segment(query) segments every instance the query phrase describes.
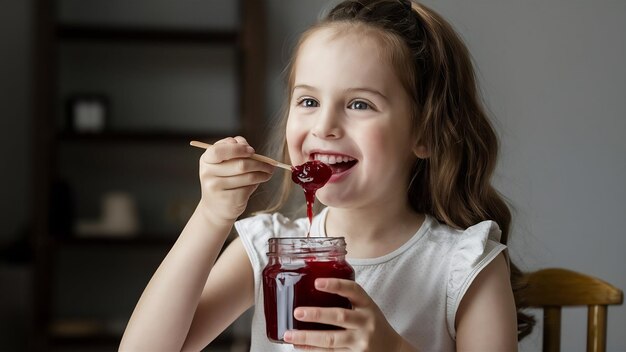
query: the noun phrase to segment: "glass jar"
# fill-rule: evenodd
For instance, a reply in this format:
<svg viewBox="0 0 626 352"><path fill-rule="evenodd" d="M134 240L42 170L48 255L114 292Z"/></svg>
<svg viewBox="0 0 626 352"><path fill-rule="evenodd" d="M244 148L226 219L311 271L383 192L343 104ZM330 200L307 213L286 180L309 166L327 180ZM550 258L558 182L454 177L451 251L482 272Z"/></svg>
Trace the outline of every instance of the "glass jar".
<svg viewBox="0 0 626 352"><path fill-rule="evenodd" d="M337 278L354 280L354 269L345 261L346 247L344 237L299 237L297 238L270 238L268 242L269 250L267 254L269 261L263 272L264 311L265 315L267 337L274 342L283 343L284 333L288 330L335 330L340 328L331 325L298 321L293 316L294 309L301 306L353 308L348 299L338 295L319 291L313 286L316 278Z"/></svg>

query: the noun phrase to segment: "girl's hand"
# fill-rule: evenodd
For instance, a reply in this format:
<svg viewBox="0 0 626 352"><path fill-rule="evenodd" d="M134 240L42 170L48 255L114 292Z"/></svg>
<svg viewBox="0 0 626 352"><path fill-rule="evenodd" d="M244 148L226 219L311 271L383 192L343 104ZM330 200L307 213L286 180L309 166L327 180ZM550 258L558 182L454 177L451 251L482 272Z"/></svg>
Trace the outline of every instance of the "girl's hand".
<svg viewBox="0 0 626 352"><path fill-rule="evenodd" d="M297 307L294 312L294 317L301 321L323 323L345 328L345 330L314 331L310 330L292 330L285 333L284 341L304 350L325 351L410 351L414 350L389 324L379 308L359 284L353 281L341 279L327 278L315 280L315 288L324 292L333 293L348 298L351 302L353 309L308 307Z"/></svg>
<svg viewBox="0 0 626 352"><path fill-rule="evenodd" d="M237 136L223 139L206 149L200 159L200 178L202 195L199 207L205 218L217 225L230 225L245 211L250 195L255 191L259 184L270 179L275 168L271 165L248 158L254 154L254 150L243 137Z"/></svg>

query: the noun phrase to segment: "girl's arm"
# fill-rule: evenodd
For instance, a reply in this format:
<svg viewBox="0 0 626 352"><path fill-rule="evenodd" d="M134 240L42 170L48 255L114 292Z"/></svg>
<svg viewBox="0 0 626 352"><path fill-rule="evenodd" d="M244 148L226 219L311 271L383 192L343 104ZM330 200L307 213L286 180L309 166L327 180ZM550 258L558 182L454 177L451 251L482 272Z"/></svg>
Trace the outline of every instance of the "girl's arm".
<svg viewBox="0 0 626 352"><path fill-rule="evenodd" d="M151 279L137 304L128 324L120 345L120 351L168 351L181 350L183 345L198 348L200 342L208 343L252 303L253 281L251 266L239 241L235 241L226 251L212 271L216 259L236 219L245 209L250 195L260 183L268 180L273 170L272 166L248 158L254 153L241 136L217 142L203 154L200 161L201 201L176 242Z"/></svg>
<svg viewBox="0 0 626 352"><path fill-rule="evenodd" d="M151 279L138 302L126 328L120 346L120 351L169 351L180 350L186 338L206 281L212 268L216 258L226 239L229 229L218 229L212 225L196 210L176 242ZM208 228L214 229L209 233Z"/></svg>
<svg viewBox="0 0 626 352"><path fill-rule="evenodd" d="M182 350L187 351L199 351L212 341L238 317L254 304L254 284L253 269L241 241L238 237L231 243L220 257L210 273Z"/></svg>
<svg viewBox="0 0 626 352"><path fill-rule="evenodd" d="M506 261L503 254L499 254L475 279L462 299L456 315L456 342L458 351L517 351L517 326L516 309L509 277L509 273Z"/></svg>

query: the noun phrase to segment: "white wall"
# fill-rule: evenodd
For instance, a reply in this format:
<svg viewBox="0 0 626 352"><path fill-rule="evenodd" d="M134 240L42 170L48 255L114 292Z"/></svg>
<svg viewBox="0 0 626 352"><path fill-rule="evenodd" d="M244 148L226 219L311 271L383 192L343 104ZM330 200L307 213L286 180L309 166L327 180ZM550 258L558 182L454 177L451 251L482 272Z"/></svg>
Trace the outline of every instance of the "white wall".
<svg viewBox="0 0 626 352"><path fill-rule="evenodd" d="M429 0L424 2L449 19L465 39L475 59L481 86L501 139L502 151L495 181L498 187L512 202L515 213L512 246L512 254L523 268L562 267L592 274L626 290L626 232L620 221L626 216L626 98L626 20L626 2L606 0L505 1L497 0ZM311 1L269 0L269 89L271 114L276 114L282 101L282 88L279 76L286 59L285 48L307 24L315 20L320 10L337 1ZM563 313L563 351L583 351L585 347L586 310L577 308ZM609 308L608 351L626 351L626 306ZM521 346L523 351L540 351L540 326Z"/></svg>

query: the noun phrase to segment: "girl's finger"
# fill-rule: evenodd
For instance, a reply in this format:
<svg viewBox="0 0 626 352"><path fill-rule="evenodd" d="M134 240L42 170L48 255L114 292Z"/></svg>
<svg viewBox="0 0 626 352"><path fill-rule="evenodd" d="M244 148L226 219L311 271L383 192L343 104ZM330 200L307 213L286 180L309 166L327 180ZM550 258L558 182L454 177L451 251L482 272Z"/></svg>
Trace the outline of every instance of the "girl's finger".
<svg viewBox="0 0 626 352"><path fill-rule="evenodd" d="M284 333L284 341L291 344L301 346L306 346L323 348L324 351L345 351L354 341L354 333L349 330L332 330L322 331L300 330L291 330Z"/></svg>
<svg viewBox="0 0 626 352"><path fill-rule="evenodd" d="M248 158L238 158L236 159L227 160L217 164L210 163L206 164L204 170L208 173L214 176L225 177L232 176L252 172L264 172L269 174L273 174L275 167L269 164Z"/></svg>
<svg viewBox="0 0 626 352"><path fill-rule="evenodd" d="M332 325L349 329L357 329L362 326L365 319L365 317L361 311L338 308L305 307L299 307L294 310L294 316L298 321L315 322Z"/></svg>
<svg viewBox="0 0 626 352"><path fill-rule="evenodd" d="M217 141L218 142L213 143L214 145L228 143L236 143L236 139L232 137L227 137L222 139Z"/></svg>
<svg viewBox="0 0 626 352"><path fill-rule="evenodd" d="M241 188L259 184L268 181L272 175L265 172L251 172L233 176L223 177L218 177L214 179L209 183L207 183L208 189L219 190L235 190Z"/></svg>
<svg viewBox="0 0 626 352"><path fill-rule="evenodd" d="M318 278L315 282L315 288L320 291L337 294L344 297L348 298L354 307L362 307L367 306L371 303L371 299L361 286L354 281L345 279L327 278Z"/></svg>
<svg viewBox="0 0 626 352"><path fill-rule="evenodd" d="M244 144L238 144L233 138L233 143L227 142L227 141L217 144L217 143L207 149L201 156L201 161L208 164L214 164L224 162L222 161L238 158L247 158L254 154L254 149L248 145Z"/></svg>
<svg viewBox="0 0 626 352"><path fill-rule="evenodd" d="M237 136L233 138L237 141L237 143L246 145L250 145L249 144L245 138L241 136Z"/></svg>
<svg viewBox="0 0 626 352"><path fill-rule="evenodd" d="M311 346L298 345L294 345L295 350L297 351L318 352L348 352L352 351L351 349L347 348L331 348L333 349L315 347Z"/></svg>

